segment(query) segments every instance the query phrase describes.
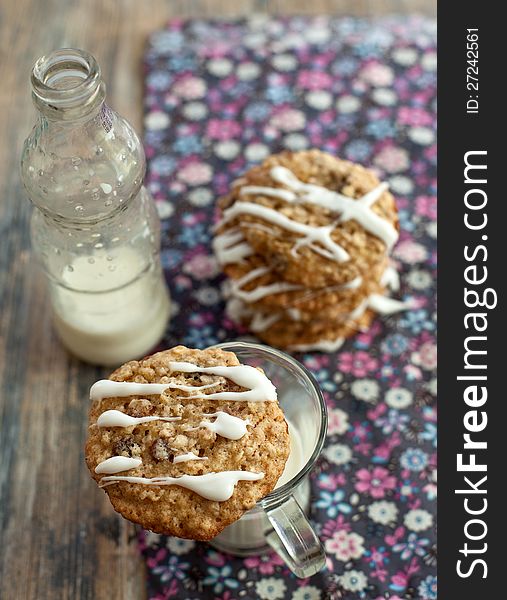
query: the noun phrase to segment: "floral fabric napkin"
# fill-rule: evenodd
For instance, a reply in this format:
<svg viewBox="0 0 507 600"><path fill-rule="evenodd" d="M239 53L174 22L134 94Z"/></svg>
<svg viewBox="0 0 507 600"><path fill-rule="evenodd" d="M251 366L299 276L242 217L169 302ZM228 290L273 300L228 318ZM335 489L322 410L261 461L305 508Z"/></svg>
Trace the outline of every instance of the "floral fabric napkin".
<svg viewBox="0 0 507 600"><path fill-rule="evenodd" d="M148 160L148 185L157 202L162 221L162 260L176 309L163 344L202 347L247 335L224 316L218 269L210 250L211 225L214 219L214 202L243 171L272 152L316 147L374 168L397 196L402 232L393 256L401 273L400 297L416 299L417 309L374 322L370 330L351 339L336 354L305 354L296 356L316 375L330 408L327 445L312 477L312 519L326 547L328 569L306 580L296 579L276 555L240 559L219 553L207 545L141 532L140 544L148 569L149 599L178 598L243 598L315 600L326 599L436 599L436 405L435 285L436 281L436 23L419 17L389 18L371 22L347 18L254 18L238 21L173 21L151 36L145 57L145 143Z"/></svg>

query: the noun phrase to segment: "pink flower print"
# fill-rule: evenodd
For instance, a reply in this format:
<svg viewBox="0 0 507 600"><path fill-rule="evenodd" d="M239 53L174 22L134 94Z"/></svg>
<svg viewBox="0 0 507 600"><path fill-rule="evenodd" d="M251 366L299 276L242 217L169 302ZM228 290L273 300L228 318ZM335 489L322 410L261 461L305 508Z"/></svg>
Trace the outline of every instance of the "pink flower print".
<svg viewBox="0 0 507 600"><path fill-rule="evenodd" d="M215 276L218 272L218 266L214 257L203 254L197 254L184 264L183 271L198 280L207 279Z"/></svg>
<svg viewBox="0 0 507 600"><path fill-rule="evenodd" d="M300 130L305 126L305 116L301 111L293 109L284 109L273 116L270 120L270 125L276 129L287 132Z"/></svg>
<svg viewBox="0 0 507 600"><path fill-rule="evenodd" d="M212 179L212 171L210 166L204 163L196 162L191 162L180 169L178 173L178 179L190 185L199 185L207 183Z"/></svg>
<svg viewBox="0 0 507 600"><path fill-rule="evenodd" d="M362 69L359 75L361 80L374 86L381 87L386 87L392 84L394 77L392 69L385 65L377 63L370 63Z"/></svg>
<svg viewBox="0 0 507 600"><path fill-rule="evenodd" d="M275 567L284 565L284 563L280 557L274 553L272 554L263 555L257 556L253 556L245 559L244 564L246 568L257 570L263 575L272 575L275 571Z"/></svg>
<svg viewBox="0 0 507 600"><path fill-rule="evenodd" d="M344 411L340 409L330 409L328 416L328 435L337 434L343 434L347 431L349 423L348 422L348 414Z"/></svg>
<svg viewBox="0 0 507 600"><path fill-rule="evenodd" d="M435 196L420 196L416 198L416 214L427 217L433 220L437 219L437 202Z"/></svg>
<svg viewBox="0 0 507 600"><path fill-rule="evenodd" d="M414 264L425 261L427 257L427 249L421 244L407 240L398 244L394 252L395 257L398 258L408 264Z"/></svg>
<svg viewBox="0 0 507 600"><path fill-rule="evenodd" d="M326 72L320 71L316 71L304 70L299 73L297 83L298 86L304 89L315 90L327 89L331 86L332 82L332 78Z"/></svg>
<svg viewBox="0 0 507 600"><path fill-rule="evenodd" d="M241 132L241 127L236 121L228 120L211 119L208 124L206 132L207 136L212 139L223 140L228 140L239 136Z"/></svg>
<svg viewBox="0 0 507 600"><path fill-rule="evenodd" d="M429 342L425 342L420 346L419 350L412 355L412 360L415 364L420 366L426 370L432 370L436 368L437 364L437 347L435 343Z"/></svg>
<svg viewBox="0 0 507 600"><path fill-rule="evenodd" d="M346 562L352 559L360 558L364 552L363 541L364 543L364 538L356 533L349 533L344 530L339 530L334 533L332 537L325 542L325 547L327 552L332 554L340 561Z"/></svg>
<svg viewBox="0 0 507 600"><path fill-rule="evenodd" d="M171 91L175 95L188 100L193 99L202 98L206 92L206 84L203 79L191 76L186 76L178 81L172 86Z"/></svg>
<svg viewBox="0 0 507 600"><path fill-rule="evenodd" d="M358 351L354 353L348 352L340 354L339 365L339 370L345 373L351 373L353 376L361 378L366 376L377 368L378 364L377 360L364 351Z"/></svg>
<svg viewBox="0 0 507 600"><path fill-rule="evenodd" d="M354 485L356 490L361 493L368 493L371 497L376 499L383 498L388 490L394 489L396 485L396 478L390 475L387 469L380 467L375 467L371 472L366 469L360 469L357 473L358 482Z"/></svg>
<svg viewBox="0 0 507 600"><path fill-rule="evenodd" d="M429 113L422 109L418 108L402 107L398 113L398 122L401 124L413 126L432 126L432 117Z"/></svg>
<svg viewBox="0 0 507 600"><path fill-rule="evenodd" d="M408 152L402 148L394 146L386 146L378 153L374 159L374 164L389 173L395 173L404 171L410 167Z"/></svg>

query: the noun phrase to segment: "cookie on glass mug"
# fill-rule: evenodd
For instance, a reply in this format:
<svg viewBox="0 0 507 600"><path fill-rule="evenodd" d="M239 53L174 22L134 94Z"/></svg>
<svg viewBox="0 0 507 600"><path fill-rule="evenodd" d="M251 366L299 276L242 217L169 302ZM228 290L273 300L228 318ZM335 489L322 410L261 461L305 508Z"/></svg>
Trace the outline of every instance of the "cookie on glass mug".
<svg viewBox="0 0 507 600"><path fill-rule="evenodd" d="M108 495L113 507L126 518L154 532L196 540L210 540L273 490L284 469L290 450L288 427L278 402L275 387L260 369L240 364L234 353L217 349L195 350L179 346L136 361L130 361L114 371L108 380L101 380L92 386L88 438L86 444L86 461L93 478Z"/></svg>

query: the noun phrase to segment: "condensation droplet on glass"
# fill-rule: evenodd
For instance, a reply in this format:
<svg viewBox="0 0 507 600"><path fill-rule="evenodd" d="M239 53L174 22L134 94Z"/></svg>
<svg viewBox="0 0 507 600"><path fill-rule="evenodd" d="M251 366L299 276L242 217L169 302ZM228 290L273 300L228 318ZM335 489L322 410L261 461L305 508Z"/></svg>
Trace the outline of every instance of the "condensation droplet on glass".
<svg viewBox="0 0 507 600"><path fill-rule="evenodd" d="M84 206L79 204L75 206L75 210L78 212L80 212L84 211Z"/></svg>
<svg viewBox="0 0 507 600"><path fill-rule="evenodd" d="M108 270L112 272L116 270L116 265L109 265L108 268Z"/></svg>
<svg viewBox="0 0 507 600"><path fill-rule="evenodd" d="M113 261L113 257L109 255L107 257L106 255L106 260L110 262L111 261Z"/></svg>
<svg viewBox="0 0 507 600"><path fill-rule="evenodd" d="M98 146L95 151L97 155L99 155L103 153L103 148L99 146Z"/></svg>
<svg viewBox="0 0 507 600"><path fill-rule="evenodd" d="M43 193L45 194L49 193L48 192L47 188L43 187L42 190Z"/></svg>
<svg viewBox="0 0 507 600"><path fill-rule="evenodd" d="M76 242L76 247L79 248L83 247L84 245L83 243L79 242L77 244Z"/></svg>
<svg viewBox="0 0 507 600"><path fill-rule="evenodd" d="M120 159L123 161L125 161L127 157L125 153L121 153L123 154L120 154Z"/></svg>
<svg viewBox="0 0 507 600"><path fill-rule="evenodd" d="M75 166L77 166L82 162L80 157L72 157L71 159L71 163Z"/></svg>
<svg viewBox="0 0 507 600"><path fill-rule="evenodd" d="M41 177L44 175L44 171L41 169L38 171L38 175Z"/></svg>
<svg viewBox="0 0 507 600"><path fill-rule="evenodd" d="M94 248L98 249L103 248L104 244L99 242L95 244L94 243Z"/></svg>
<svg viewBox="0 0 507 600"><path fill-rule="evenodd" d="M71 265L67 265L67 270L71 272L75 271L74 270L74 269Z"/></svg>
<svg viewBox="0 0 507 600"><path fill-rule="evenodd" d="M101 233L99 232L94 232L96 233L92 233L91 236L93 238L97 238L101 237Z"/></svg>
<svg viewBox="0 0 507 600"><path fill-rule="evenodd" d="M110 194L112 190L112 186L110 184L106 183L102 183L101 182L100 187L105 194Z"/></svg>
<svg viewBox="0 0 507 600"><path fill-rule="evenodd" d="M121 240L120 239L119 237L115 237L110 240L114 243L115 243Z"/></svg>
<svg viewBox="0 0 507 600"><path fill-rule="evenodd" d="M93 264L95 263L95 259L90 257L89 259L88 257L88 263Z"/></svg>
<svg viewBox="0 0 507 600"><path fill-rule="evenodd" d="M105 201L104 204L107 207L111 206L113 203L114 202L110 199L109 199Z"/></svg>
<svg viewBox="0 0 507 600"><path fill-rule="evenodd" d="M97 191L93 191L91 195L92 199L97 200L101 197L100 196L98 192Z"/></svg>
<svg viewBox="0 0 507 600"><path fill-rule="evenodd" d="M84 181L83 179L83 184L84 186L88 186L90 184L90 180L86 179Z"/></svg>

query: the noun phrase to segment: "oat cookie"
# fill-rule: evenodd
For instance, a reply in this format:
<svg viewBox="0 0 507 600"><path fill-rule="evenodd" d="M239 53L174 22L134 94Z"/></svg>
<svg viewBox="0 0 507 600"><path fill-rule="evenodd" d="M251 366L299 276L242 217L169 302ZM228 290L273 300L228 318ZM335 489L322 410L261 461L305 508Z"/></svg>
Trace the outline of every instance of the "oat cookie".
<svg viewBox="0 0 507 600"><path fill-rule="evenodd" d="M339 159L318 150L287 152L269 157L263 164L248 171L236 184L228 195L219 202L223 212L223 229L219 229L219 233L236 229L240 230L246 242L276 270L284 281L303 284L307 287L318 287L349 282L384 260L386 252L396 240L399 226L394 198L372 172L359 165ZM374 194L375 202L364 201L368 194Z"/></svg>
<svg viewBox="0 0 507 600"><path fill-rule="evenodd" d="M274 488L283 471L290 449L287 424L277 401L274 387L260 370L241 366L235 354L218 349L194 350L179 346L136 361L126 363L112 374L109 381L97 383L92 389L89 433L86 445L86 461L93 478L107 493L114 508L126 518L158 533L198 540L209 540L251 508Z"/></svg>
<svg viewBox="0 0 507 600"><path fill-rule="evenodd" d="M286 152L270 157L235 182L229 194L218 202L223 215L216 229L213 246L218 261L229 278L223 288L229 317L248 326L260 339L282 348L332 350L339 346L334 340L350 337L370 323L374 313L389 314L408 308L408 304L390 299L385 290L397 290L397 273L389 263L389 252L398 238L398 219L394 198L372 172L359 165L332 156L318 150L300 152Z"/></svg>

